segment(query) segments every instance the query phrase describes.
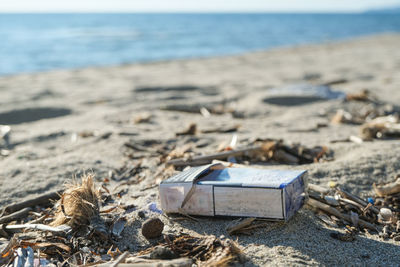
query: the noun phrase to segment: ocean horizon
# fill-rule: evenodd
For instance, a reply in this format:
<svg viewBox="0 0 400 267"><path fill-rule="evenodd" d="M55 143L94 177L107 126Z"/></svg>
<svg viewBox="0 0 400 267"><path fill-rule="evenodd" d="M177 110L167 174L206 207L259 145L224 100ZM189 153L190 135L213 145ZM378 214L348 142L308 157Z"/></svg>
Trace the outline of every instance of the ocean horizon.
<svg viewBox="0 0 400 267"><path fill-rule="evenodd" d="M9 75L63 69L72 69L95 66L106 66L180 59L232 55L280 47L337 41L367 35L391 32L400 32L400 16L396 14L350 13L195 13L36 13L1 13L0 18L0 35L3 41L0 45L0 75Z"/></svg>

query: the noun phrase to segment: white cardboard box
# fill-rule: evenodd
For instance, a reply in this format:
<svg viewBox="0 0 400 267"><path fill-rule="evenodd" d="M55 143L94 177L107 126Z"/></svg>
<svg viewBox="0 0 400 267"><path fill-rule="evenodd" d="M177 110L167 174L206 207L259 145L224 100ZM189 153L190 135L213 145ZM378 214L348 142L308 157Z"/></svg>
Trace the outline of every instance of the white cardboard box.
<svg viewBox="0 0 400 267"><path fill-rule="evenodd" d="M177 213L184 212L191 215L220 216L261 217L276 220L288 220L301 208L304 203L306 195L306 184L305 171L272 170L248 168L226 168L219 164L204 165L206 166L195 167L174 176L162 182L159 187L161 204L162 209L167 213Z"/></svg>

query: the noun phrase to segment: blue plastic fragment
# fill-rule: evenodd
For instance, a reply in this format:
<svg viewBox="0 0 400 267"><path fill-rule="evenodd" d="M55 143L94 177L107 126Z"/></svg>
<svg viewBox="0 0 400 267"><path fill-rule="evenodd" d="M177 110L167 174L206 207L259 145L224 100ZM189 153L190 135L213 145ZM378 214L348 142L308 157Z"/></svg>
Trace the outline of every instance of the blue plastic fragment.
<svg viewBox="0 0 400 267"><path fill-rule="evenodd" d="M368 202L369 203L374 204L374 199L370 197L369 196L367 200Z"/></svg>
<svg viewBox="0 0 400 267"><path fill-rule="evenodd" d="M153 212L157 213L162 214L162 211L161 210L157 208L157 204L154 202L153 202L149 204L148 209L152 212Z"/></svg>

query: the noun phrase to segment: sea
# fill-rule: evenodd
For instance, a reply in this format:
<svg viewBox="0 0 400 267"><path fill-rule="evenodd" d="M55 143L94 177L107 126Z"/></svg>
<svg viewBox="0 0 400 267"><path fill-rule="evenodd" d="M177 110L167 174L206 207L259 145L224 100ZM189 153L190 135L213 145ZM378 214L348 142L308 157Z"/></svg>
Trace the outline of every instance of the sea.
<svg viewBox="0 0 400 267"><path fill-rule="evenodd" d="M57 69L72 69L90 66L106 66L130 63L159 61L188 58L196 58L237 54L251 51L264 50L279 47L315 43L323 43L366 35L391 32L400 32L400 14L253 14L127 14L0 14L0 75L9 75L45 71Z"/></svg>

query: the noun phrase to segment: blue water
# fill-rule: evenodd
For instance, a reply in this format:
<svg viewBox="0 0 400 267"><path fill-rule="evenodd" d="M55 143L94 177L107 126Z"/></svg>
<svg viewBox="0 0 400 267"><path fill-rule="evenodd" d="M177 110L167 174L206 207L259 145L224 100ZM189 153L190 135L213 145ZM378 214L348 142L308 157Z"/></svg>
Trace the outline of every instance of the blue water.
<svg viewBox="0 0 400 267"><path fill-rule="evenodd" d="M400 15L396 14L44 14L0 14L0 75L42 71L58 69L111 65L135 62L143 62L172 59L224 55L291 45L323 42L370 34L388 32L400 32Z"/></svg>

